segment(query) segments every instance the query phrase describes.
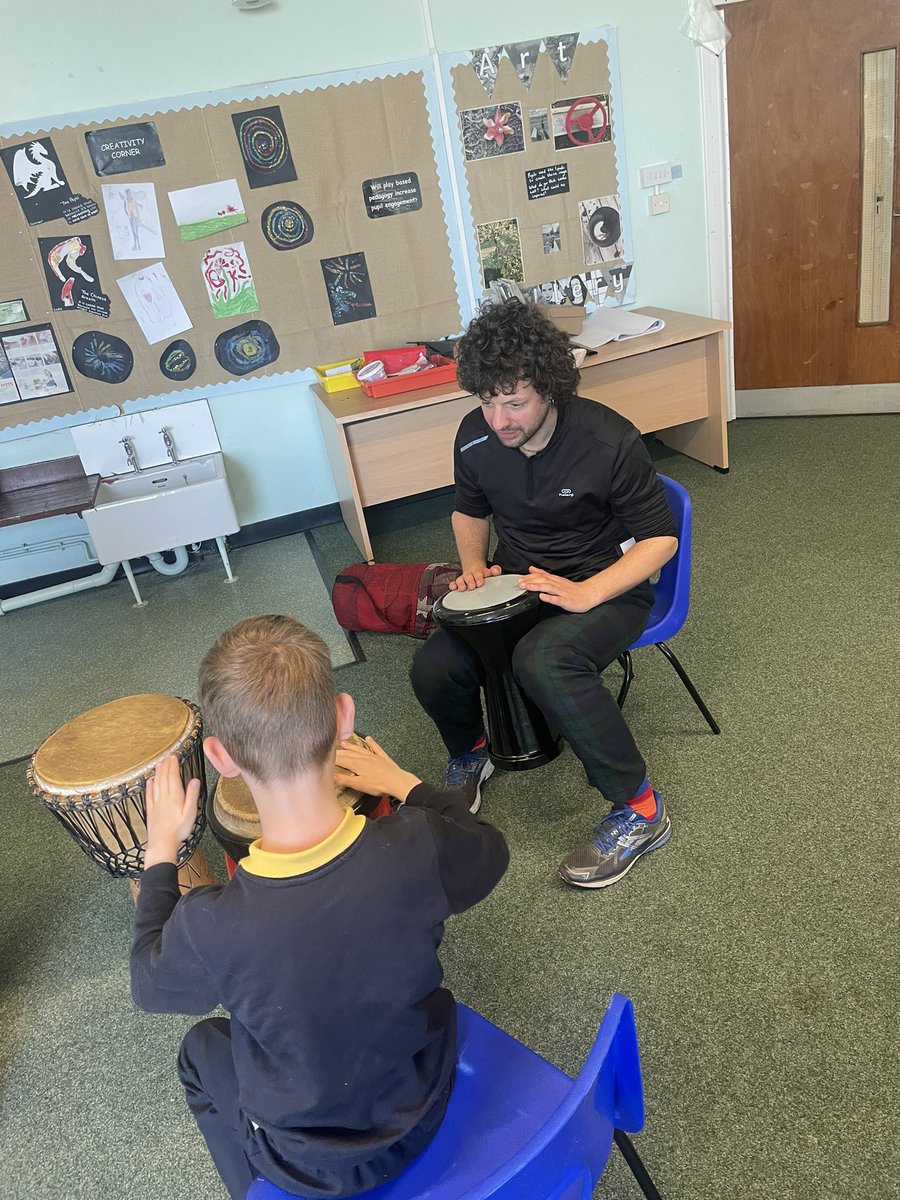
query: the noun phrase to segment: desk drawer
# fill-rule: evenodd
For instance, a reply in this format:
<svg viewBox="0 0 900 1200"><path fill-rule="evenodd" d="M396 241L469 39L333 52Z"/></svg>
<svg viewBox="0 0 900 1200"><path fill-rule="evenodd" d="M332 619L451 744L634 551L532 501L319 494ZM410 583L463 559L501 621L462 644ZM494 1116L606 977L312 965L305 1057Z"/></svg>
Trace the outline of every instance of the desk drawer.
<svg viewBox="0 0 900 1200"><path fill-rule="evenodd" d="M605 404L627 418L643 433L664 429L709 416L709 393L706 339L699 339L600 364L585 367L582 372L581 395Z"/></svg>
<svg viewBox="0 0 900 1200"><path fill-rule="evenodd" d="M453 484L453 443L460 420L478 403L470 395L443 402L414 408L345 425L345 432L362 507L404 497Z"/></svg>

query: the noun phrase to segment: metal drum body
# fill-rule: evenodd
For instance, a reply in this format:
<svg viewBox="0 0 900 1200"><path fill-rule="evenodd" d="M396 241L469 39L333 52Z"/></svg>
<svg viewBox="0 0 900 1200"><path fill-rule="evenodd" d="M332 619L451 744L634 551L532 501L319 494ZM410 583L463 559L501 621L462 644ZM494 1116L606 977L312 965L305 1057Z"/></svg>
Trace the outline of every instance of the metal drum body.
<svg viewBox="0 0 900 1200"><path fill-rule="evenodd" d="M247 855L251 843L262 837L260 819L251 793L241 776L233 777L221 777L210 793L206 807L209 826L216 839L234 864ZM340 787L338 791L339 799L359 813L367 817L379 806L382 798L369 796L354 789ZM369 749L364 740L355 734L348 739L353 745Z"/></svg>
<svg viewBox="0 0 900 1200"><path fill-rule="evenodd" d="M463 638L477 654L484 672L484 687L491 762L505 770L524 770L547 764L561 753L558 738L551 732L541 711L517 684L512 671L512 653L518 641L542 619L546 607L536 594L519 588L516 575L500 575L487 577L482 587L472 591L451 591L434 604L433 614L439 626Z"/></svg>
<svg viewBox="0 0 900 1200"><path fill-rule="evenodd" d="M193 777L201 781L201 799L196 820L188 838L180 845L177 861L182 892L201 883L216 882L197 846L205 828L206 779L202 746L202 720L199 710L191 702L170 696L149 694L125 697L94 708L65 724L35 750L26 773L31 790L50 810L86 854L113 876L136 880L142 870L146 839L146 784L160 762L169 755L177 755L184 785Z"/></svg>

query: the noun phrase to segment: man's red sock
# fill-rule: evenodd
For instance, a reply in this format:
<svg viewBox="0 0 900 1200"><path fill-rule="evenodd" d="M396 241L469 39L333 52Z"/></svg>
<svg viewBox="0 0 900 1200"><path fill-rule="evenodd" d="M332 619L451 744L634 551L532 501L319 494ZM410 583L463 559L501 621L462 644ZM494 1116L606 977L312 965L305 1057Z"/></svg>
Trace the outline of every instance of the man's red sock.
<svg viewBox="0 0 900 1200"><path fill-rule="evenodd" d="M655 820L658 814L658 806L656 797L648 778L645 778L634 797L628 801L628 806L649 822Z"/></svg>
<svg viewBox="0 0 900 1200"><path fill-rule="evenodd" d="M476 752L486 748L487 744L487 734L485 731L472 747L471 752Z"/></svg>

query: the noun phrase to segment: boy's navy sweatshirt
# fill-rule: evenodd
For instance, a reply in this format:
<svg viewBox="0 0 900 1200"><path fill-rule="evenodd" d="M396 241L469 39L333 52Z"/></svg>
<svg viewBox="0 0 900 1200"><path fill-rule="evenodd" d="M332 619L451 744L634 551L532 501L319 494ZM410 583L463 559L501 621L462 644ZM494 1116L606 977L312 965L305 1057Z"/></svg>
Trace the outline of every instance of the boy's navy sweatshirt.
<svg viewBox="0 0 900 1200"><path fill-rule="evenodd" d="M490 892L507 868L508 849L501 833L468 811L466 795L418 784L398 812L365 824L352 843L324 865L288 878L268 878L239 867L227 885L196 888L180 898L175 865L159 864L142 873L131 956L132 995L137 1006L151 1012L204 1014L220 1005L230 1013L234 1064L239 1085L245 1149L255 1168L308 1195L341 1195L357 1180L395 1174L424 1147L416 1126L435 1130L448 1098L455 1057L455 1009L437 953L447 917L473 906Z"/></svg>

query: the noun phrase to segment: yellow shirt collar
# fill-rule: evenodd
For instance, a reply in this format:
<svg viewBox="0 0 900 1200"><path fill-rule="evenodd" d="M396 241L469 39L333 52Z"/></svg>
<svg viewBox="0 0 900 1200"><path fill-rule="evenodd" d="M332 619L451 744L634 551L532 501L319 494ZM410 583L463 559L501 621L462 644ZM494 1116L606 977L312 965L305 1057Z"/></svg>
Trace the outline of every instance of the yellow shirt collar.
<svg viewBox="0 0 900 1200"><path fill-rule="evenodd" d="M303 851L284 853L262 850L260 838L251 843L247 856L241 860L240 865L244 870L261 877L280 879L304 874L324 865L348 849L362 832L366 823L365 817L348 808L337 828L321 842Z"/></svg>

